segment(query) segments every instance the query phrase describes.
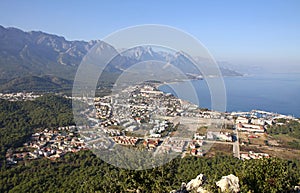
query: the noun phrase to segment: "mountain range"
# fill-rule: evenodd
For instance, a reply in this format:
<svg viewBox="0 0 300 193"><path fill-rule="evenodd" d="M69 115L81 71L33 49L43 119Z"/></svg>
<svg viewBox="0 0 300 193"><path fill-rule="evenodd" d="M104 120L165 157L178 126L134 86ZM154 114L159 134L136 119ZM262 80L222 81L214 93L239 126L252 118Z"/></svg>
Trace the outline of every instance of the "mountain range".
<svg viewBox="0 0 300 193"><path fill-rule="evenodd" d="M6 28L0 25L0 92L33 91L58 91L71 89L73 80L78 67L84 57L93 46L97 45L104 49L115 49L101 40L93 40L88 42L84 41L68 41L63 37L38 31L25 32L16 28ZM119 73L136 63L147 60L156 60L168 63L172 63L176 66L184 66L184 73L191 74L201 75L192 65L188 65L190 62L182 53L178 52L172 54L161 51L156 51L148 46L143 47L137 47L127 51L111 61L108 69L108 73ZM226 76L240 76L241 74L229 69L221 68L221 72Z"/></svg>

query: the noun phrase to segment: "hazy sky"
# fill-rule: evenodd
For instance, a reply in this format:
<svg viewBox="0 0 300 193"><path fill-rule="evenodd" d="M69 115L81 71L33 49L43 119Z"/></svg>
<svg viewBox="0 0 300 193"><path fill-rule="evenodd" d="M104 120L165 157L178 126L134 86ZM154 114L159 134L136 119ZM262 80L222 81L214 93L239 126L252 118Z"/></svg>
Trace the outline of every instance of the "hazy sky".
<svg viewBox="0 0 300 193"><path fill-rule="evenodd" d="M225 0L213 1L214 0L201 1L197 0L193 1L157 0L126 0L101 0L96 1L89 0L85 1L50 0L45 1L29 0L1 0L0 5L0 25L7 27L14 26L22 29L26 31L34 30L38 30L63 36L69 40L73 40L77 39L82 40L101 39L110 33L122 28L134 25L145 24L160 24L169 25L183 30L191 34L200 40L211 52L218 60L225 60L238 63L250 64L255 62L269 64L292 64L300 66L300 0L251 0L246 1L242 0L232 1Z"/></svg>

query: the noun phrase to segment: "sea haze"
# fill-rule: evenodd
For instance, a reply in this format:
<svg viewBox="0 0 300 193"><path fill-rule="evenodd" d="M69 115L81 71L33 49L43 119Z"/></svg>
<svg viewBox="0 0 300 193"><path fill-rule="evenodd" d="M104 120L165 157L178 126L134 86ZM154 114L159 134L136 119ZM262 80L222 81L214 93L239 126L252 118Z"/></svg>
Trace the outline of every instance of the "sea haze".
<svg viewBox="0 0 300 193"><path fill-rule="evenodd" d="M282 74L276 73L278 74L262 74L250 76L234 77L224 77L224 81L226 89L227 101L227 106L226 110L229 112L238 111L249 111L255 109L263 110L288 115L293 115L300 118L300 73L294 73ZM187 82L174 83L169 85L163 85L159 87L162 91L173 94L200 106L201 107L211 109L211 98L207 84L205 80L192 80ZM190 83L194 86L198 97L198 101L193 97L192 90L187 91L186 88L189 88Z"/></svg>

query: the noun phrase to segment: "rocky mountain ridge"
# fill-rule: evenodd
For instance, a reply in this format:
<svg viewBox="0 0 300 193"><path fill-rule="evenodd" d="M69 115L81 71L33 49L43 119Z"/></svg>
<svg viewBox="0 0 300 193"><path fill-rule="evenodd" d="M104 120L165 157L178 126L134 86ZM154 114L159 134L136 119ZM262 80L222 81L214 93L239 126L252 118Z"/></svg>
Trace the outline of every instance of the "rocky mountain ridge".
<svg viewBox="0 0 300 193"><path fill-rule="evenodd" d="M67 41L64 37L46 33L39 31L35 31L25 32L20 29L0 26L0 91L23 90L23 86L19 87L19 82L29 81L28 84L32 86L33 91L35 86L42 87L44 81L48 88L65 88L67 84L58 84L51 81L57 79L63 79L69 84L67 87L71 88L72 82L76 73L77 69L83 58L93 46L97 45L103 52L114 48L101 40L83 41ZM142 61L154 60L172 64L178 67L191 78L201 74L191 63L181 52L171 53L156 50L148 46L140 46L126 51L117 57L109 63L108 73L120 73L135 64ZM229 69L220 69L224 76L240 76L241 74ZM49 79L45 78L46 75ZM40 82L41 84L35 83Z"/></svg>

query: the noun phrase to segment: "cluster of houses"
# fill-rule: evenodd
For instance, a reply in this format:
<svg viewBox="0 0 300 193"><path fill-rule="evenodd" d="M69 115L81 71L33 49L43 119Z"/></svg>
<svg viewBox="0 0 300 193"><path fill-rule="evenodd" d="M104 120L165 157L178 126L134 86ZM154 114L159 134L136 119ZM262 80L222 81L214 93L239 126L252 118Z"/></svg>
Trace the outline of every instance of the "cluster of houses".
<svg viewBox="0 0 300 193"><path fill-rule="evenodd" d="M268 124L273 124L273 121L271 120L260 119L254 118L243 117L239 116L236 120L236 129L243 132L263 133L265 132L265 125Z"/></svg>
<svg viewBox="0 0 300 193"><path fill-rule="evenodd" d="M104 133L108 134L110 136L120 136L121 134L120 130L116 129L111 129L103 128Z"/></svg>
<svg viewBox="0 0 300 193"><path fill-rule="evenodd" d="M176 115L181 111L181 100L157 90L154 86L146 84L148 85L141 85L127 88L121 91L120 93L105 97L97 98L95 100L96 117L101 120L97 124L108 133L115 135L119 133L114 131L110 132L107 130L114 129L110 126L118 126L120 131L133 132L138 129L142 123L146 123L149 131L149 137L154 138L158 138L162 137L162 133L167 129L169 125L168 121L163 120L153 119L152 115Z"/></svg>
<svg viewBox="0 0 300 193"><path fill-rule="evenodd" d="M115 136L114 138L113 136L113 140L118 144L125 145L130 145L135 146L137 143L139 139L136 137L120 136Z"/></svg>
<svg viewBox="0 0 300 193"><path fill-rule="evenodd" d="M266 158L270 158L270 155L265 153L256 153L252 151L247 152L249 153L242 153L240 154L240 158L243 160L258 159Z"/></svg>
<svg viewBox="0 0 300 193"><path fill-rule="evenodd" d="M292 116L282 115L275 113L257 110L253 110L249 112L232 112L231 115L237 117L236 122L236 128L240 131L255 133L264 133L267 129L267 127L276 124L282 124L275 121L281 118L286 119L297 120L296 118Z"/></svg>
<svg viewBox="0 0 300 193"><path fill-rule="evenodd" d="M190 154L193 156L203 156L204 154L204 152L202 148L201 150L202 145L203 147L204 141L200 140L192 140L189 145L190 150Z"/></svg>
<svg viewBox="0 0 300 193"><path fill-rule="evenodd" d="M233 118L234 117L229 114L225 114L220 112L215 111L203 110L196 106L195 109L192 109L188 111L183 112L179 115L186 117L194 117L198 118L213 119L229 119L229 120ZM191 109L191 106L190 107Z"/></svg>
<svg viewBox="0 0 300 193"><path fill-rule="evenodd" d="M166 120L161 121L156 119L156 120L151 119L149 123L149 124L153 124L154 125L152 129L149 131L150 137L157 138L162 138L161 133L165 131L169 125L169 122Z"/></svg>
<svg viewBox="0 0 300 193"><path fill-rule="evenodd" d="M109 119L101 121L98 125L102 128L108 127L111 126L118 126L119 125L119 121L115 119Z"/></svg>
<svg viewBox="0 0 300 193"><path fill-rule="evenodd" d="M245 123L237 123L236 127L237 129L238 130L244 132L262 133L266 132L265 131L265 130L264 126L260 125L249 124Z"/></svg>
<svg viewBox="0 0 300 193"><path fill-rule="evenodd" d="M133 93L132 91L131 97L129 100L131 105L132 111L132 115L134 118L138 117L142 120L147 122L148 121L150 116L149 111L153 112L154 111L156 112L154 113L170 116L175 116L179 115L182 110L181 104L181 100L175 97L170 94L165 94L161 91L157 90L154 86L148 85L144 85L142 86L137 86L134 91Z"/></svg>
<svg viewBox="0 0 300 193"><path fill-rule="evenodd" d="M139 107L135 106L131 106L130 109L131 112L131 116L136 122L140 124L141 123L147 123L149 121L150 117L150 113L148 109L147 110L146 106Z"/></svg>
<svg viewBox="0 0 300 193"><path fill-rule="evenodd" d="M183 111L181 104L181 100L178 99L173 97L169 97L171 98L166 101L165 100L165 105L167 105L166 114L168 116L181 116L181 115ZM170 96L172 95L167 95Z"/></svg>
<svg viewBox="0 0 300 193"><path fill-rule="evenodd" d="M217 140L221 141L232 142L233 140L233 135L231 133L227 132L220 132L208 131L206 136L207 140Z"/></svg>
<svg viewBox="0 0 300 193"><path fill-rule="evenodd" d="M99 118L101 120L106 120L110 118L111 114L111 107L109 103L107 103L97 102L96 104L95 102L96 114L97 118Z"/></svg>
<svg viewBox="0 0 300 193"><path fill-rule="evenodd" d="M196 148L198 149L192 149L190 152L191 155L194 156L200 157L204 156L204 150L200 148Z"/></svg>
<svg viewBox="0 0 300 193"><path fill-rule="evenodd" d="M44 157L51 159L55 159L63 156L68 152L77 152L86 149L84 142L78 135L77 130L75 126L68 126L66 127L60 127L53 129L45 129L39 132L32 134L31 139L25 143L22 149L26 149L21 152L7 151L6 158L9 163L15 163L24 159L35 159L39 158Z"/></svg>
<svg viewBox="0 0 300 193"><path fill-rule="evenodd" d="M35 100L37 98L43 96L41 95L35 94L31 92L28 93L24 92L21 92L17 93L0 93L0 99L2 99L12 101L20 101Z"/></svg>
<svg viewBox="0 0 300 193"><path fill-rule="evenodd" d="M187 141L187 140L182 139L174 137L168 137L168 138L164 140L163 145L162 143L161 147L164 151L165 152L176 152L180 153L184 151L186 147L188 142Z"/></svg>
<svg viewBox="0 0 300 193"><path fill-rule="evenodd" d="M202 135L198 133L194 133L194 139L197 140L202 140L206 138L206 136L204 135Z"/></svg>
<svg viewBox="0 0 300 193"><path fill-rule="evenodd" d="M159 145L160 141L159 139L145 139L143 143L143 146L147 148L147 149L151 149L150 150L155 148Z"/></svg>

